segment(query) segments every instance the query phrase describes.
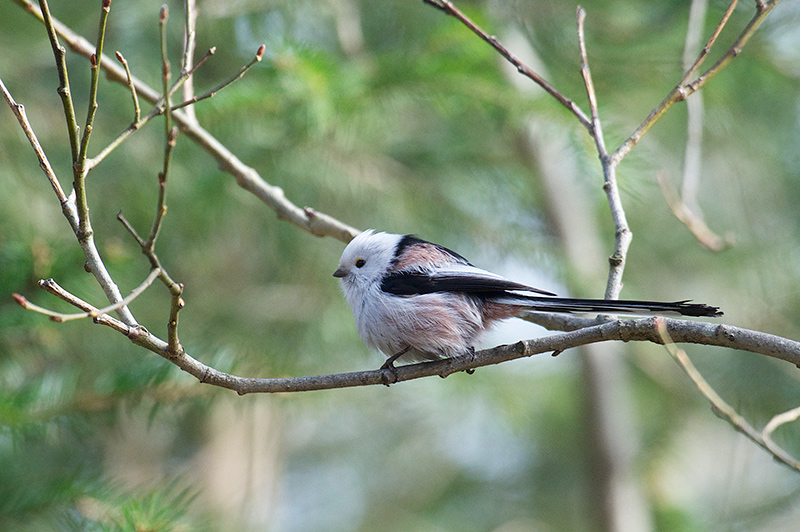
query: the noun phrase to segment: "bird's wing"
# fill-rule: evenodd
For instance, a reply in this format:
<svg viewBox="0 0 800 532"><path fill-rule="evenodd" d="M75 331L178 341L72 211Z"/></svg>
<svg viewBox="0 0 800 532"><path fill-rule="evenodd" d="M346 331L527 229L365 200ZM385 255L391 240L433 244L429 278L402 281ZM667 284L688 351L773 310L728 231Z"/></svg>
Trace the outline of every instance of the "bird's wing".
<svg viewBox="0 0 800 532"><path fill-rule="evenodd" d="M383 280L381 286L382 290L393 295L407 296L439 292L457 292L479 294L513 291L531 292L553 296L553 293L511 281L499 275L468 265L453 264L448 267L431 270L411 270L390 272Z"/></svg>

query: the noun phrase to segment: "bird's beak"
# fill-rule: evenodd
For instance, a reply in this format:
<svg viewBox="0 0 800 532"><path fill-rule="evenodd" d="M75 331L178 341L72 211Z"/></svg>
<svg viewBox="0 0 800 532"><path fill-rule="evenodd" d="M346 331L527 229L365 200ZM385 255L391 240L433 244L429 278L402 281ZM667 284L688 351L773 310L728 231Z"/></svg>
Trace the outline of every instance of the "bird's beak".
<svg viewBox="0 0 800 532"><path fill-rule="evenodd" d="M340 268L333 273L334 278L335 277L340 278L344 278L347 274L347 273L344 269Z"/></svg>

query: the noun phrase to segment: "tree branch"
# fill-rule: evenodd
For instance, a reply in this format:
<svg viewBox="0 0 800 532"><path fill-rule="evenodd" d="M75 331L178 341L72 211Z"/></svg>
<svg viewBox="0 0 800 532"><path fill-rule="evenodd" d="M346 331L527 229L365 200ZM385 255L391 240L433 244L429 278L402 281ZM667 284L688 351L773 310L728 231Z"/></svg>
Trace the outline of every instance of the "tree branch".
<svg viewBox="0 0 800 532"><path fill-rule="evenodd" d="M710 403L715 412L729 422L733 427L772 455L775 460L800 473L800 462L779 446L772 440L771 435L774 430L783 424L794 421L800 417L800 407L796 408L774 416L761 432L756 429L732 407L720 397L693 364L685 351L675 346L667 325L662 318L656 318L656 328L667 350Z"/></svg>
<svg viewBox="0 0 800 532"><path fill-rule="evenodd" d="M498 41L496 37L488 34L462 12L449 0L423 0L423 2L456 18L497 51L522 74L533 81L559 102L573 114L585 128L591 131L592 127L592 122L580 108L577 104L562 94L533 70L518 59Z"/></svg>
<svg viewBox="0 0 800 532"><path fill-rule="evenodd" d="M674 103L681 101L700 88L724 68L738 55L768 14L777 4L781 0L772 0L756 4L756 12L734 43L714 65L692 82L688 81L703 61L718 37L735 7L737 0L733 0L704 48L693 65L684 75L681 80L664 99L661 103L654 108L648 116L637 128L611 155L612 160L618 162L622 160L647 132L666 112Z"/></svg>
<svg viewBox="0 0 800 532"><path fill-rule="evenodd" d="M57 92L61 98L65 116L68 131L73 164L78 160L79 150L79 130L73 102L71 96L67 66L66 65L66 51L64 47L59 44L56 32L53 25L48 3L44 0L39 0L40 9L41 9L40 17L46 28L53 52L55 57L59 81ZM34 7L29 4L29 11Z"/></svg>
<svg viewBox="0 0 800 532"><path fill-rule="evenodd" d="M86 258L85 269L94 275L112 305L116 304L123 300L118 287L111 277L105 266L94 242L91 232L87 233L81 232L81 214L76 204L74 190L70 197L66 197L58 179L27 118L23 106L17 103L0 79L0 86L8 105L12 109L36 154L40 167L45 174L61 204L62 212L70 225ZM125 305L116 310L121 319L129 325L136 325L136 320Z"/></svg>
<svg viewBox="0 0 800 532"><path fill-rule="evenodd" d="M63 300L93 315L95 323L108 326L128 337L132 342L165 358L203 383L230 389L240 394L311 391L370 385L384 385L431 376L446 377L450 374L544 353L559 354L570 348L606 341L646 341L658 344L664 344L664 338L659 325L662 321L672 342L718 346L770 356L800 366L800 342L764 333L732 326L660 317L610 320L571 331L482 350L470 355L397 367L394 371L385 369L326 375L279 378L248 378L222 372L204 364L189 355L185 350L173 351L168 344L141 326L131 327L115 319L60 287L53 279L40 281L42 288Z"/></svg>
<svg viewBox="0 0 800 532"><path fill-rule="evenodd" d="M609 270L605 292L605 299L618 299L622 288L622 279L628 250L632 240L632 233L629 227L621 199L616 177L616 164L609 156L605 146L594 87L588 63L588 56L585 43L584 31L585 11L578 6L577 11L577 28L579 49L581 61L581 74L584 81L591 110L592 126L590 133L594 140L603 171L604 179L603 189L606 194L615 229L615 241L614 250L609 259Z"/></svg>
<svg viewBox="0 0 800 532"><path fill-rule="evenodd" d="M34 304L29 301L20 294L12 294L15 301L24 308L47 316L53 321L61 323L63 322L91 318L96 318L102 314L107 314L128 305L147 289L161 273L160 269L154 268L140 285L132 290L130 294L118 303L92 311L68 314L52 311L43 307Z"/></svg>
<svg viewBox="0 0 800 532"><path fill-rule="evenodd" d="M287 199L282 189L266 182L255 169L245 164L205 129L188 118L184 112L174 111L173 118L184 133L217 161L221 170L230 174L235 178L238 185L253 194L270 207L277 215L279 219L287 221L316 236L329 236L344 242L348 242L361 231L330 216L309 207L299 207ZM51 21L55 31L73 51L87 58L91 57L95 50L93 45L56 19ZM123 68L106 58L100 64L110 80L128 86L127 77ZM141 98L153 104L160 100L162 95L134 76L131 81ZM12 0L41 21L42 12L27 0Z"/></svg>
<svg viewBox="0 0 800 532"><path fill-rule="evenodd" d="M132 77L130 69L126 59L124 57L119 51L115 51L115 55L119 62L122 64L126 74L127 79L126 84L130 90L134 107L134 118L132 122L134 124L139 122L141 113L135 86L132 81Z"/></svg>
<svg viewBox="0 0 800 532"><path fill-rule="evenodd" d="M682 183L680 195L675 189L665 172L657 172L656 177L664 197L674 216L685 225L701 245L713 251L720 251L729 245L730 241L715 234L704 221L697 197L697 192L702 171L703 101L702 92L697 92L686 99L687 109L687 126ZM728 10L714 33L693 63L699 44L707 6L707 0L692 0L683 55L684 80L689 78L702 63L716 38L732 12L735 2L730 5Z"/></svg>

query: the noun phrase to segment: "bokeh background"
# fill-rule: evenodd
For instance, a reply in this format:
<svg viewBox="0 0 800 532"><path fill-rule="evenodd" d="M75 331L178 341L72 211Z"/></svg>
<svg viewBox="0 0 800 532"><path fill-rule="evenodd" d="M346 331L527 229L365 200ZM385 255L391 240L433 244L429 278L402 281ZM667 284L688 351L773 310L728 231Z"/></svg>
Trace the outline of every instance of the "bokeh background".
<svg viewBox="0 0 800 532"><path fill-rule="evenodd" d="M800 475L780 465L718 418L662 347L614 344L599 353L571 351L479 369L476 374L424 379L395 386L249 397L199 384L163 360L90 321L57 324L13 304L11 292L58 311L70 308L36 288L46 277L102 307L103 295L83 268L82 254L12 113L0 108L0 530L13 530L526 531L658 530L667 532L797 530ZM493 50L453 19L417 1L199 1L198 56L213 45L218 51L195 75L199 93L231 75L265 42L267 56L242 79L195 108L202 125L299 206L309 205L356 227L411 233L452 247L481 266L563 294L601 297L614 235L592 141L571 115L505 66ZM710 227L733 244L717 254L702 248L668 209L655 178L660 174L679 187L686 142L686 107L676 104L623 163L618 174L633 237L622 294L627 298L692 299L723 307L726 323L800 339L800 4L785 0L775 9L741 55L703 90L704 114L699 204ZM156 252L172 276L186 286L180 336L191 355L217 368L248 376L308 375L376 368L382 360L362 345L332 274L344 244L314 237L278 219L189 140L179 136L169 186L169 210ZM585 1L587 46L609 147L622 141L679 80L689 9L687 1ZM89 198L98 247L125 294L146 276L148 264L115 216L121 210L140 232L147 233L154 215L163 142L162 124L155 120L116 151L88 177ZM0 3L0 76L27 113L66 189L71 182L68 149L54 63L44 27L10 0ZM588 112L578 64L574 5L560 1L463 1L459 6ZM763 356L691 345L688 354L720 393L757 426L800 403L798 369ZM137 76L159 87L158 1L113 2L105 49L122 51ZM607 436L627 489L620 526L607 524L609 473L598 460L598 368L612 368L605 399L622 421ZM126 88L102 80L90 154L95 154L126 127L134 114ZM156 284L131 305L138 321L163 338L170 304L166 289ZM96 37L99 2L52 2L52 14L92 41ZM87 60L69 54L70 78L80 120L84 117L89 74ZM752 16L752 2L741 3L707 63L715 61ZM541 327L521 322L498 329L486 345L548 334ZM170 2L169 51L176 71L182 43L181 3ZM774 435L779 443L800 456L800 431L790 424ZM709 2L703 41L727 5Z"/></svg>

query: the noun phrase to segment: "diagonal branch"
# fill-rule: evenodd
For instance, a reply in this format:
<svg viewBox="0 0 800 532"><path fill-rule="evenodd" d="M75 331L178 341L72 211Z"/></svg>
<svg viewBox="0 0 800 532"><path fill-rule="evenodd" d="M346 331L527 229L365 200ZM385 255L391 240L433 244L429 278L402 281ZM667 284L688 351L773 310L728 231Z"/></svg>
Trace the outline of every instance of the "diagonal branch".
<svg viewBox="0 0 800 532"><path fill-rule="evenodd" d="M217 161L221 170L230 174L235 178L238 185L253 194L270 207L277 215L279 219L287 221L316 236L329 236L348 243L359 231L331 216L308 207L299 207L286 198L282 189L266 182L255 169L246 165L234 154L205 129L188 118L185 113L177 110L173 114L174 120L184 133ZM56 33L72 50L89 59L96 49L92 44L56 19L52 22ZM110 80L128 86L126 73L123 68L104 57L100 64ZM134 76L132 82L141 98L153 104L157 103L161 98L161 94ZM42 17L41 11L27 0L12 0L41 21Z"/></svg>
<svg viewBox="0 0 800 532"><path fill-rule="evenodd" d="M51 185L60 203L65 216L73 227L77 227L77 216L74 210L74 203L70 202L63 189L36 135L31 126L23 105L16 102L0 78L0 88L7 103L16 117L21 127L33 149L37 157L40 166Z"/></svg>
<svg viewBox="0 0 800 532"><path fill-rule="evenodd" d="M648 116L636 129L611 155L612 160L617 162L621 161L649 130L667 111L675 103L681 101L704 86L711 79L730 63L739 54L763 21L780 0L773 0L756 3L756 12L735 41L715 64L693 81L689 81L692 75L704 60L729 18L733 8L736 4L736 0L732 1L731 5L723 16L706 45L700 53L696 62L689 68L680 81L658 105L652 110Z"/></svg>
<svg viewBox="0 0 800 532"><path fill-rule="evenodd" d="M528 66L523 63L499 42L496 37L488 34L457 8L448 0L423 0L423 2L456 18L482 39L490 45L515 67L519 73L529 78L542 88L572 113L584 127L591 131L593 124L576 103L562 94Z"/></svg>
<svg viewBox="0 0 800 532"><path fill-rule="evenodd" d="M682 183L679 196L665 172L657 172L656 177L664 197L675 217L685 225L700 244L713 251L720 251L730 244L729 240L716 235L706 224L697 199L697 193L702 171L702 155L703 117L704 109L702 92L697 92L687 99L687 124ZM736 2L732 2L728 10L714 33L692 64L692 59L699 44L708 0L692 0L683 55L683 66L686 71L684 81L690 78L703 62L722 28L735 7Z"/></svg>
<svg viewBox="0 0 800 532"><path fill-rule="evenodd" d="M217 85L217 86L200 95L194 96L180 103L173 106L173 109L178 109L187 107L204 99L210 98L216 95L217 92L234 82L243 77L246 72L254 65L262 60L266 47L262 44L258 49L253 59L248 63L240 68L233 76Z"/></svg>
<svg viewBox="0 0 800 532"><path fill-rule="evenodd" d="M76 205L74 195L66 196L55 173L30 124L24 111L24 107L16 102L0 79L0 86L8 105L12 109L36 154L40 167L44 172L59 200L64 215L76 236L86 259L85 268L94 275L112 305L119 302L123 299L118 287L110 275L104 264L90 232L88 235L81 232L80 212ZM123 321L131 326L137 322L127 307L123 306L116 311Z"/></svg>
<svg viewBox="0 0 800 532"><path fill-rule="evenodd" d="M44 315L48 316L51 320L59 323L64 322L89 318L96 318L102 314L106 314L116 311L125 306L127 306L146 290L161 273L160 269L154 268L140 285L133 289L130 294L119 302L115 304L95 310L78 313L69 314L52 311L43 307L34 304L19 294L12 294L15 301L27 310L31 310Z"/></svg>
<svg viewBox="0 0 800 532"><path fill-rule="evenodd" d="M711 404L715 412L726 420L738 431L771 454L775 460L800 473L800 460L793 457L782 448L775 444L771 437L772 432L780 425L796 420L800 415L800 407L791 410L774 416L761 432L756 429L730 405L723 400L692 363L685 351L676 347L663 318L656 318L656 328L667 350L690 378L701 393Z"/></svg>

